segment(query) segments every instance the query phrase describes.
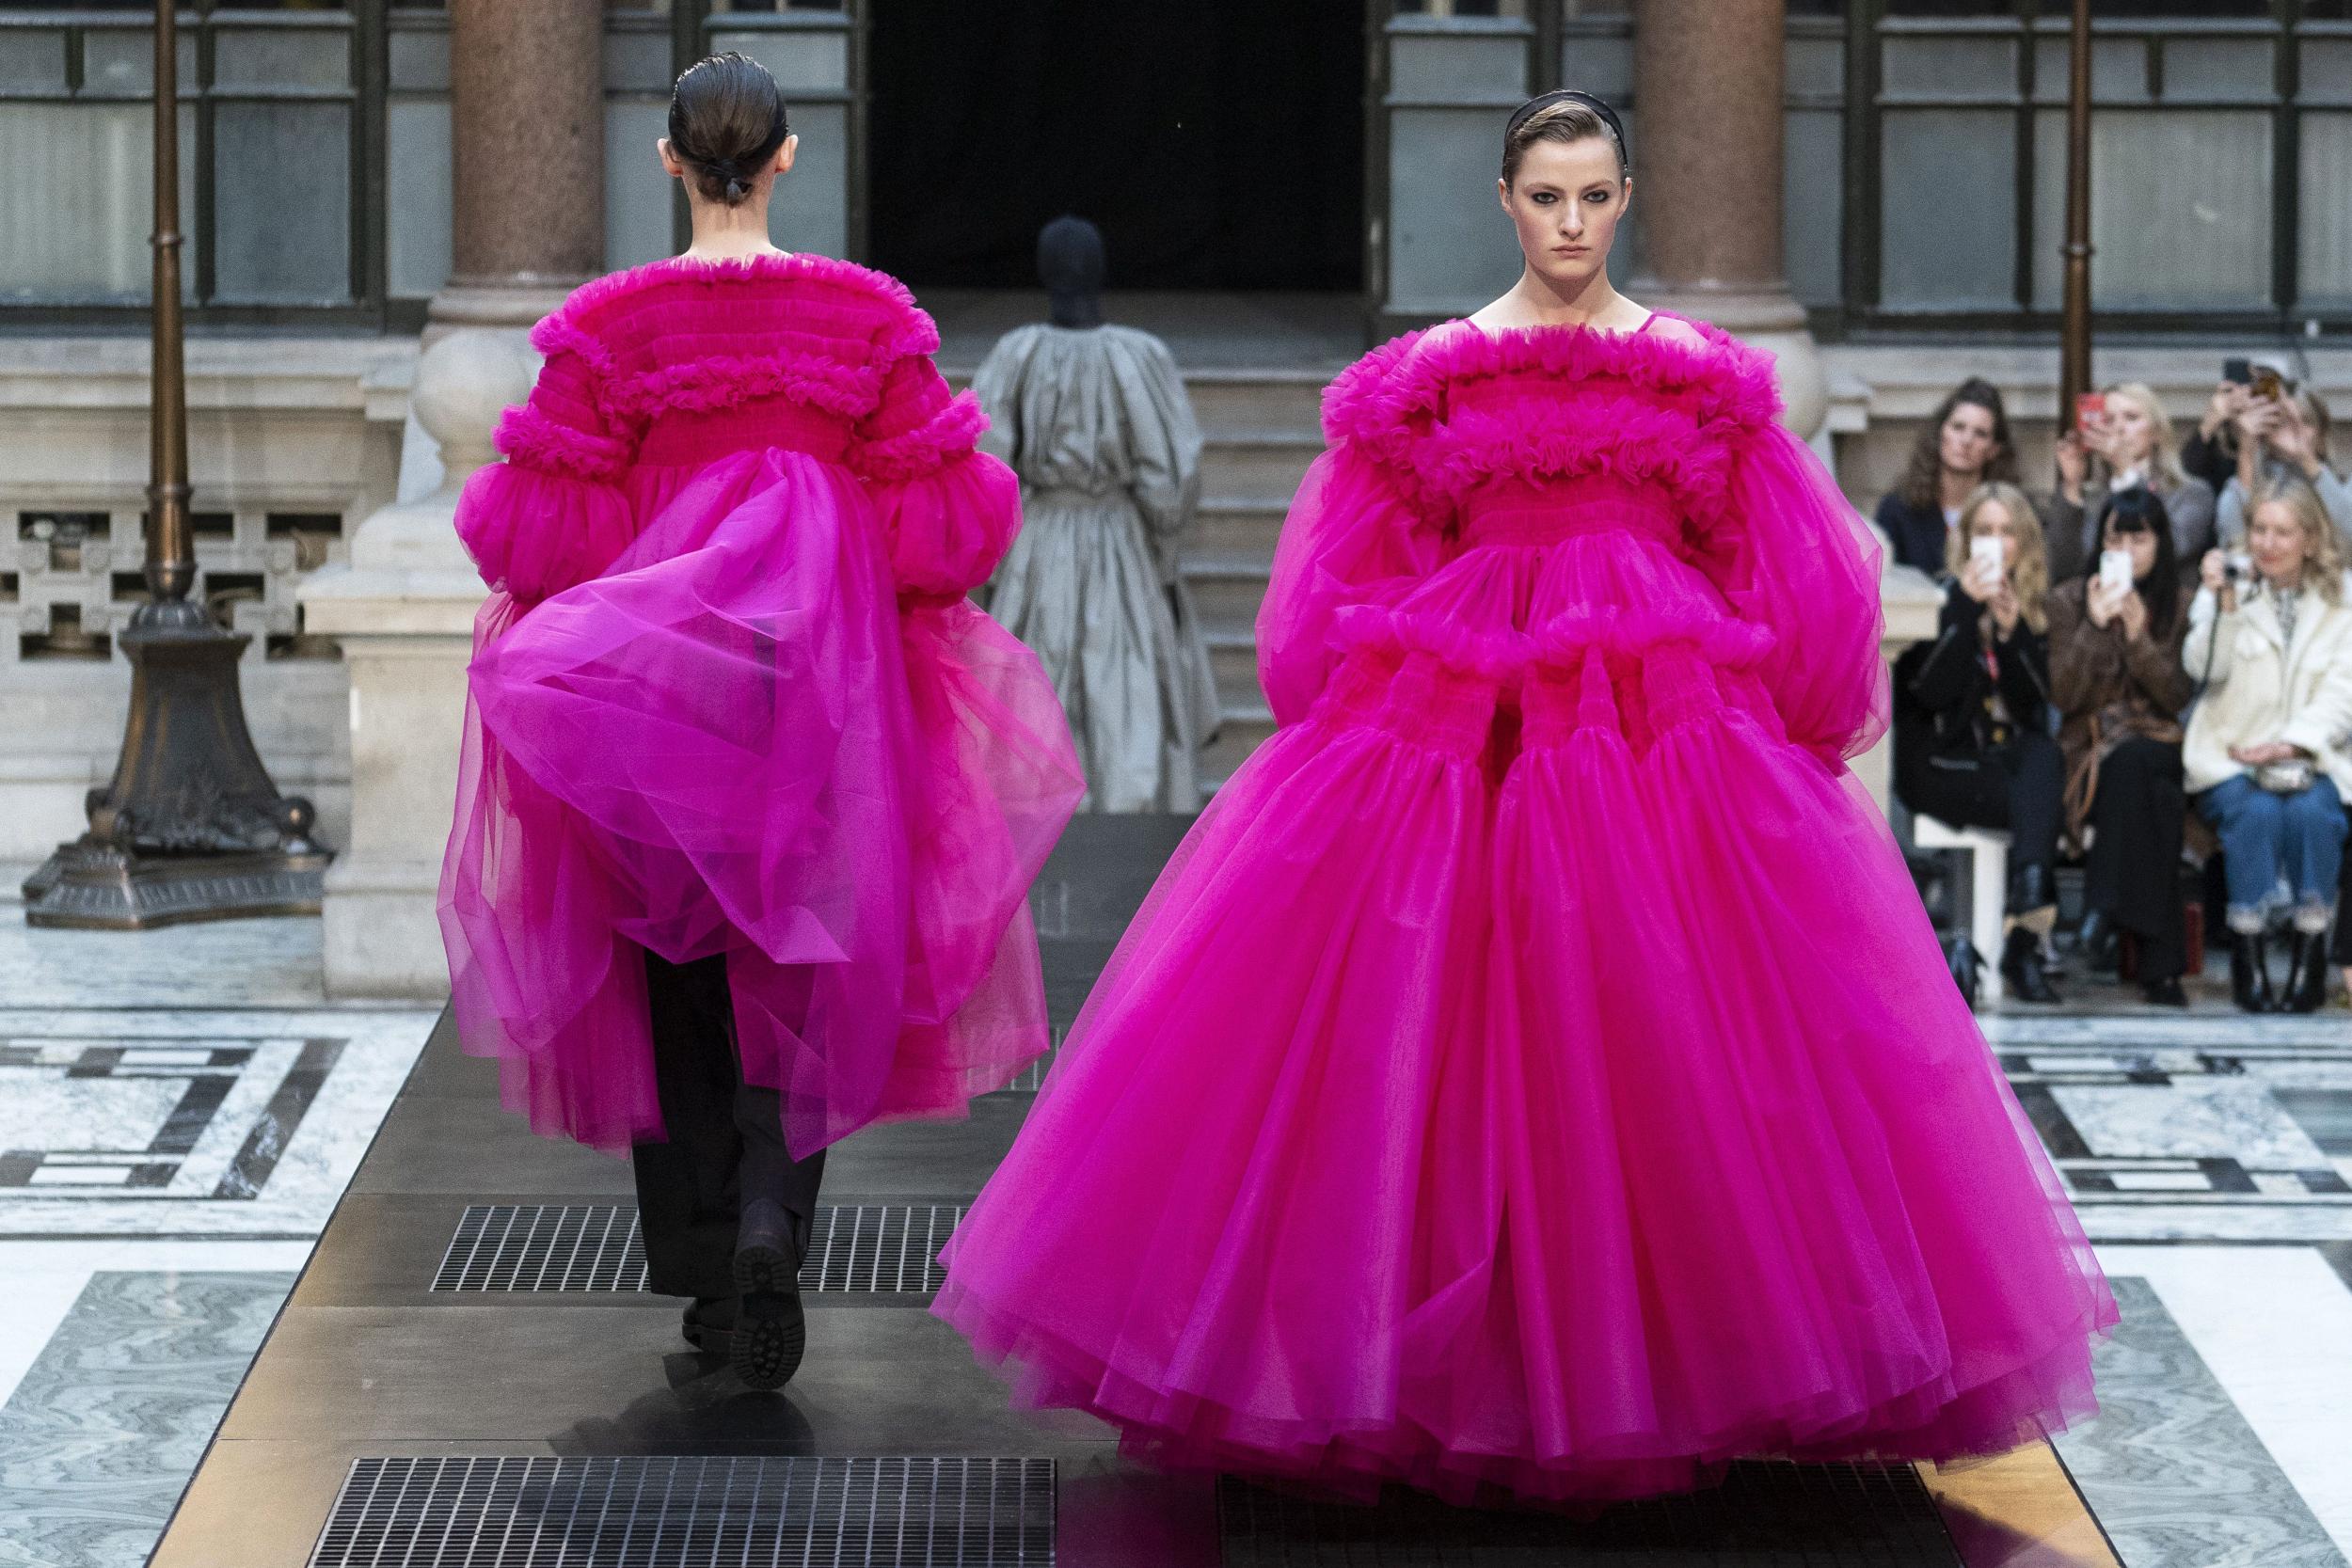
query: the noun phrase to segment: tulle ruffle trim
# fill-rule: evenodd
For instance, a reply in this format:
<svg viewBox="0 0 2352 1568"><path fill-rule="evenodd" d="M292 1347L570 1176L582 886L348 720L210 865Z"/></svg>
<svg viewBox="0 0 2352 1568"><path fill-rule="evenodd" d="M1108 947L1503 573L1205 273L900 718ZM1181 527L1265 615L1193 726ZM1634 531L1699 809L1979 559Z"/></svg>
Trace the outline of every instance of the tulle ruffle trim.
<svg viewBox="0 0 2352 1568"><path fill-rule="evenodd" d="M1571 670L1591 651L1637 659L1667 645L1683 645L1717 668L1742 670L1758 666L1778 643L1770 627L1726 619L1703 619L1684 612L1625 609L1610 605L1581 608L1557 615L1531 632L1475 628L1435 613L1372 605L1343 606L1333 616L1327 646L1342 656L1361 651L1425 654L1456 674L1481 678L1503 689L1515 688L1540 672Z"/></svg>
<svg viewBox="0 0 2352 1568"><path fill-rule="evenodd" d="M608 483L617 479L628 467L632 451L628 443L555 420L528 404L508 407L501 416L492 441L497 451L532 467L590 482Z"/></svg>
<svg viewBox="0 0 2352 1568"><path fill-rule="evenodd" d="M920 425L894 436L865 443L852 453L852 466L868 477L891 482L917 479L937 471L950 460L970 453L990 423L976 396L968 390L956 395Z"/></svg>
<svg viewBox="0 0 2352 1568"><path fill-rule="evenodd" d="M1486 478L1593 472L1670 486L1692 513L1704 518L1722 507L1733 452L1777 419L1781 408L1772 356L1707 324L1691 322L1705 341L1694 345L1667 336L1553 327L1517 329L1494 336L1463 324L1407 334L1374 350L1335 379L1324 393L1324 425L1328 440L1352 444L1378 463L1417 507L1449 504ZM1448 388L1464 380L1504 375L1598 383L1574 404L1532 391L1502 414L1452 408ZM1631 390L1609 396L1602 390L1613 382Z"/></svg>

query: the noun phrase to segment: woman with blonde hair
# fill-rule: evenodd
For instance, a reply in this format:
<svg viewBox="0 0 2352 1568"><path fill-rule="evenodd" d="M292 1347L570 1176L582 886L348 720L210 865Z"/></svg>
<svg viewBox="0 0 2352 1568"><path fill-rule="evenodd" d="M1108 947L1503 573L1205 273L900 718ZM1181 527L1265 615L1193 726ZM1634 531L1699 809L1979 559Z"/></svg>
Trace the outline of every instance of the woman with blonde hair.
<svg viewBox="0 0 2352 1568"><path fill-rule="evenodd" d="M2009 831L2011 835L2007 936L2000 960L2004 979L2018 1001L2058 1001L2042 967L2041 943L2056 921L2055 863L2062 816L2064 768L2047 721L2051 704L2045 599L2050 582L2042 529L2025 494L2014 484L1992 483L1979 487L1965 502L1947 549L1947 591L1936 640L1910 650L1897 667L1897 793L1911 809L1954 825Z"/></svg>
<svg viewBox="0 0 2352 1568"><path fill-rule="evenodd" d="M2309 486L2291 484L2263 495L2252 509L2247 538L2251 572L2231 572L2218 549L2205 556L2183 656L2185 669L2204 689L2187 726L2184 751L2185 781L2200 814L2220 834L2225 859L2234 998L2245 1011L2316 1011L2325 999L2328 977L2327 935L2337 895L2346 827L2343 800L2352 792L2352 759L2344 741L2352 727L2352 610L2344 605L2344 554L2322 501ZM2268 933L2282 922L2291 928L2292 965L2284 993L2272 992L2266 970Z"/></svg>
<svg viewBox="0 0 2352 1568"><path fill-rule="evenodd" d="M2180 562L2195 562L2213 545L2217 498L2211 486L2184 469L2172 423L2154 389L2142 381L2114 385L2104 391L2105 412L2085 421L2083 428L2061 437L2056 450L2059 483L2049 521L2052 580L2065 581L2087 573L2095 565L2106 509L2115 493L2142 486L2161 499Z"/></svg>

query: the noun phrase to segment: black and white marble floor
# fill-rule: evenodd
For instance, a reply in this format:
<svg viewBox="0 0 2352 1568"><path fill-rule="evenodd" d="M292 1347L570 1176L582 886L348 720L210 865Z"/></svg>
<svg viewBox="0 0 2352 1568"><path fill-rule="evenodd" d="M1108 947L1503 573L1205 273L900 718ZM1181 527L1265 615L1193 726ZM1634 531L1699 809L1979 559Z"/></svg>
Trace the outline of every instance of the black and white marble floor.
<svg viewBox="0 0 2352 1568"><path fill-rule="evenodd" d="M27 931L0 906L0 1567L107 1568L142 1562L210 1432L427 1036L430 1012L332 1005L321 994L315 922L251 922L135 936ZM2344 1568L2352 1549L2352 1033L2344 1015L2258 1020L2202 1010L2185 1016L1994 1015L1985 1029L2115 1278L2125 1323L2099 1355L2104 1414L2058 1446L2132 1568Z"/></svg>
<svg viewBox="0 0 2352 1568"><path fill-rule="evenodd" d="M27 930L14 906L0 905L0 1568L120 1568L144 1562L224 1409L421 1048L436 1016L431 1010L332 1005L322 994L318 922L271 919L135 933Z"/></svg>

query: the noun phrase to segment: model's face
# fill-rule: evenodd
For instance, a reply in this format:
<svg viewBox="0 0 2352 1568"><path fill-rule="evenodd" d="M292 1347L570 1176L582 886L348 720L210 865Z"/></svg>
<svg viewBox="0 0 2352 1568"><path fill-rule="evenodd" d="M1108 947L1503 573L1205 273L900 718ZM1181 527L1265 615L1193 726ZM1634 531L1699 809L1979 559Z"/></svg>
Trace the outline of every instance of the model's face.
<svg viewBox="0 0 2352 1568"><path fill-rule="evenodd" d="M1979 404L1963 403L1955 405L1939 432L1939 457L1943 468L1970 477L1979 475L1992 459L1996 446L1992 411Z"/></svg>
<svg viewBox="0 0 2352 1568"><path fill-rule="evenodd" d="M1514 183L1498 183L1502 206L1514 222L1528 268L1571 295L1605 266L1618 224L1630 204L1631 182L1621 178L1613 144L1604 135L1571 142L1537 141L1525 150Z"/></svg>
<svg viewBox="0 0 2352 1568"><path fill-rule="evenodd" d="M2248 546L2257 571L2266 579L2279 587L2291 589L2301 583L2306 551L2303 528L2293 508L2283 502L2270 501L2258 506L2249 526Z"/></svg>
<svg viewBox="0 0 2352 1568"><path fill-rule="evenodd" d="M2014 568L2019 549L2019 540L2015 524L2007 506L1996 500L1986 500L1973 515L1970 529L1971 540L1981 537L1999 537L2003 544L2003 563L2005 570Z"/></svg>
<svg viewBox="0 0 2352 1568"><path fill-rule="evenodd" d="M2158 545L2154 534L2148 530L2127 531L2110 526L2105 531L2103 544L2104 549L2127 551L2132 558L2134 580L2145 578L2153 571L2158 552Z"/></svg>
<svg viewBox="0 0 2352 1568"><path fill-rule="evenodd" d="M2118 398L2110 396L2106 407L2106 419L2114 434L2116 454L2124 467L2139 467L2146 463L2155 445L2156 430L2148 411L2135 398Z"/></svg>

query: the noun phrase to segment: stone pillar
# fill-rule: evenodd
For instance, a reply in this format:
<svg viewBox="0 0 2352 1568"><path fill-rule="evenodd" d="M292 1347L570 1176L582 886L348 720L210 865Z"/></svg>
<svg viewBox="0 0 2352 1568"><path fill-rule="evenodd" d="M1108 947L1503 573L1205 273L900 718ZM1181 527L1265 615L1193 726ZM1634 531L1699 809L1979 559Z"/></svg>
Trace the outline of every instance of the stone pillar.
<svg viewBox="0 0 2352 1568"><path fill-rule="evenodd" d="M451 126L453 159L453 264L451 279L432 304L428 340L455 325L528 326L555 308L571 288L604 270L603 0L450 0Z"/></svg>
<svg viewBox="0 0 2352 1568"><path fill-rule="evenodd" d="M1707 320L1778 355L1788 427L1811 438L1827 415L1826 381L1817 347L1783 275L1784 0L1639 0L1635 23L1635 198L1646 254L1645 277L1632 289L1638 297Z"/></svg>
<svg viewBox="0 0 2352 1568"><path fill-rule="evenodd" d="M433 496L383 508L363 521L351 542L349 565L322 569L298 593L309 630L339 640L349 677L352 763L352 826L348 847L327 874L324 908L326 988L331 996L438 999L448 994L448 974L435 911L439 863L452 820L472 622L485 591L453 531L453 510L468 475L496 456L489 440L502 407L527 398L537 361L519 333L461 329L444 334L420 359L412 403L418 420L442 450L445 478Z"/></svg>

